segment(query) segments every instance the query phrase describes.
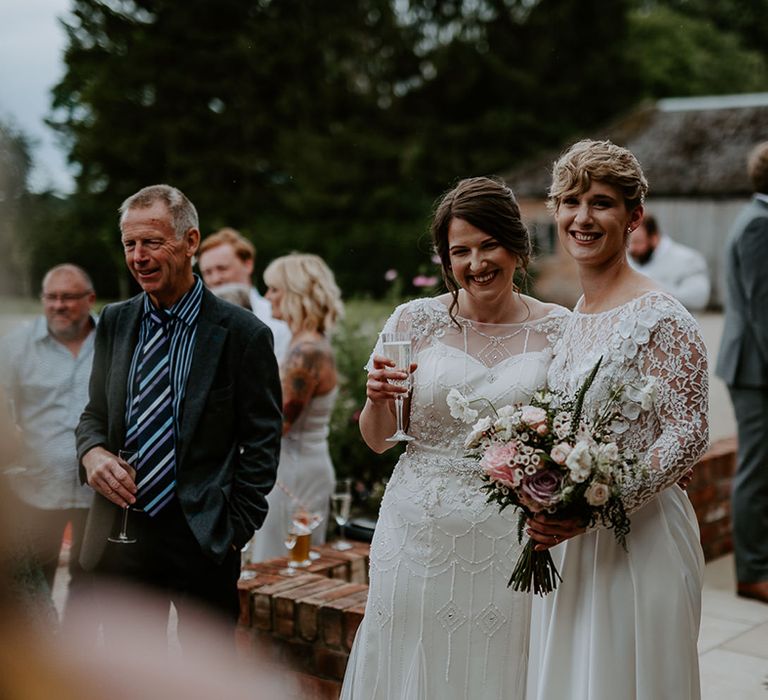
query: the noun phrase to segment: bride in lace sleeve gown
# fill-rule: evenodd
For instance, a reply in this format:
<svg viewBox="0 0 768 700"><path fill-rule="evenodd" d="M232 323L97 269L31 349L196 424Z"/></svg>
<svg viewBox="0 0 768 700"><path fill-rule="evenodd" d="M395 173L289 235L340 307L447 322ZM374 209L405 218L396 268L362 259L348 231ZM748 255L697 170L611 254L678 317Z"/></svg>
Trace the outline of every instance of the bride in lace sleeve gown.
<svg viewBox="0 0 768 700"><path fill-rule="evenodd" d="M413 375L408 432L413 436L387 484L371 549L370 588L366 612L351 653L341 697L347 700L447 700L523 698L525 694L530 598L506 587L519 550L515 515L487 504L476 460L464 458L463 442L469 428L451 415L445 398L454 387L473 399L487 399L497 406L525 400L545 384L552 346L569 312L516 293L513 284L514 268L526 266L530 244L512 193L502 183L482 177L463 181L445 196L434 217L433 236L444 267L446 283L454 295L413 301L396 308L384 331L407 331L413 336L416 370ZM394 432L395 423L391 408L394 387L385 380L396 378L391 368L375 354L370 364L367 405L361 417L361 429L368 444L379 452L392 445L383 439ZM471 404L482 416L490 410L484 401Z"/></svg>
<svg viewBox="0 0 768 700"><path fill-rule="evenodd" d="M631 383L642 387L653 381L649 409L615 422L613 429L619 446L639 454L648 474L642 480L622 485L623 500L632 520L625 552L610 531L598 528L586 533L575 524L560 524L538 517L530 523L533 535L543 548L555 545L556 538L568 540L552 548L552 555L564 580L556 591L533 602L528 700L693 700L700 697L697 653L703 561L696 518L686 493L675 483L688 471L708 445L706 352L695 321L679 302L627 267L625 247L627 235L641 221L646 182L632 153L611 143L590 141L577 143L556 163L551 192L561 243L578 264L584 293L557 344L548 375L550 389L574 392L601 356L602 365L584 403L587 414L607 398L611 385Z"/></svg>

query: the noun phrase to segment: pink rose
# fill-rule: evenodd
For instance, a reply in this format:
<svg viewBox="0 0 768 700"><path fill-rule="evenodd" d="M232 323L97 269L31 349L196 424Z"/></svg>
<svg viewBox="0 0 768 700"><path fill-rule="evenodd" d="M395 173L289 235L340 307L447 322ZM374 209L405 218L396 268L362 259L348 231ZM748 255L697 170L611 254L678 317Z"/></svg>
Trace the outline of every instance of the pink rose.
<svg viewBox="0 0 768 700"><path fill-rule="evenodd" d="M532 406L523 406L521 410L521 421L536 430L542 425L546 426L547 415L545 410L541 408Z"/></svg>
<svg viewBox="0 0 768 700"><path fill-rule="evenodd" d="M562 466L565 462L572 449L571 445L564 442L562 442L555 445L552 449L550 455L553 461Z"/></svg>
<svg viewBox="0 0 768 700"><path fill-rule="evenodd" d="M481 465L490 478L511 487L515 486L520 481L515 475L514 460L517 455L517 450L515 446L511 444L503 445L492 445L485 452L480 462Z"/></svg>

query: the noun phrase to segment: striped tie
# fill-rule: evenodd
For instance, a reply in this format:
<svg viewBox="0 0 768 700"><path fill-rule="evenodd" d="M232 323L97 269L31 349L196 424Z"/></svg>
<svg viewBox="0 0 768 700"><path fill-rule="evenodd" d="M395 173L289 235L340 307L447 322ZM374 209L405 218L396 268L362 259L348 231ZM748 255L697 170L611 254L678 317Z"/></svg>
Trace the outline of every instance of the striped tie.
<svg viewBox="0 0 768 700"><path fill-rule="evenodd" d="M173 401L170 373L170 335L172 319L162 312L152 309L150 313L150 322L137 369L137 388L131 407L126 436L126 449L138 450L137 469L137 494L136 507L142 509L151 516L155 516L173 499L175 491L175 449Z"/></svg>

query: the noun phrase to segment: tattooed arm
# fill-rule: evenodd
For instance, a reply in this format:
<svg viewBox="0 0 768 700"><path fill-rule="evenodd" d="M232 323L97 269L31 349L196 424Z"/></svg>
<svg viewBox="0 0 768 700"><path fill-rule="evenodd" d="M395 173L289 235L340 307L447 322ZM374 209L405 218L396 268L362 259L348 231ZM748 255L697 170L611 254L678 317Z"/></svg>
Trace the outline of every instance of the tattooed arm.
<svg viewBox="0 0 768 700"><path fill-rule="evenodd" d="M331 391L336 382L336 373L334 360L331 348L325 340L299 342L291 348L281 372L283 395L283 434L287 433L313 396Z"/></svg>

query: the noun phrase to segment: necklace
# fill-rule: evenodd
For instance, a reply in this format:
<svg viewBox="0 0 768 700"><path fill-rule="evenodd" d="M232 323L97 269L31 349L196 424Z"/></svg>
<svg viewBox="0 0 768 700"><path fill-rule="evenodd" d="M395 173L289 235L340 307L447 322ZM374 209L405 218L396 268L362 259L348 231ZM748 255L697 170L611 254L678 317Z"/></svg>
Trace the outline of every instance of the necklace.
<svg viewBox="0 0 768 700"><path fill-rule="evenodd" d="M464 318L464 333L465 351L468 351L467 329L471 329L475 334L487 340L486 344L475 355L488 369L488 381L493 382L497 378L493 368L501 362L514 355L506 345L507 341L524 332L525 336L522 352L526 351L528 343L528 336L531 328L525 323L520 324L518 328L511 333L500 335L490 334L482 331L470 320Z"/></svg>

